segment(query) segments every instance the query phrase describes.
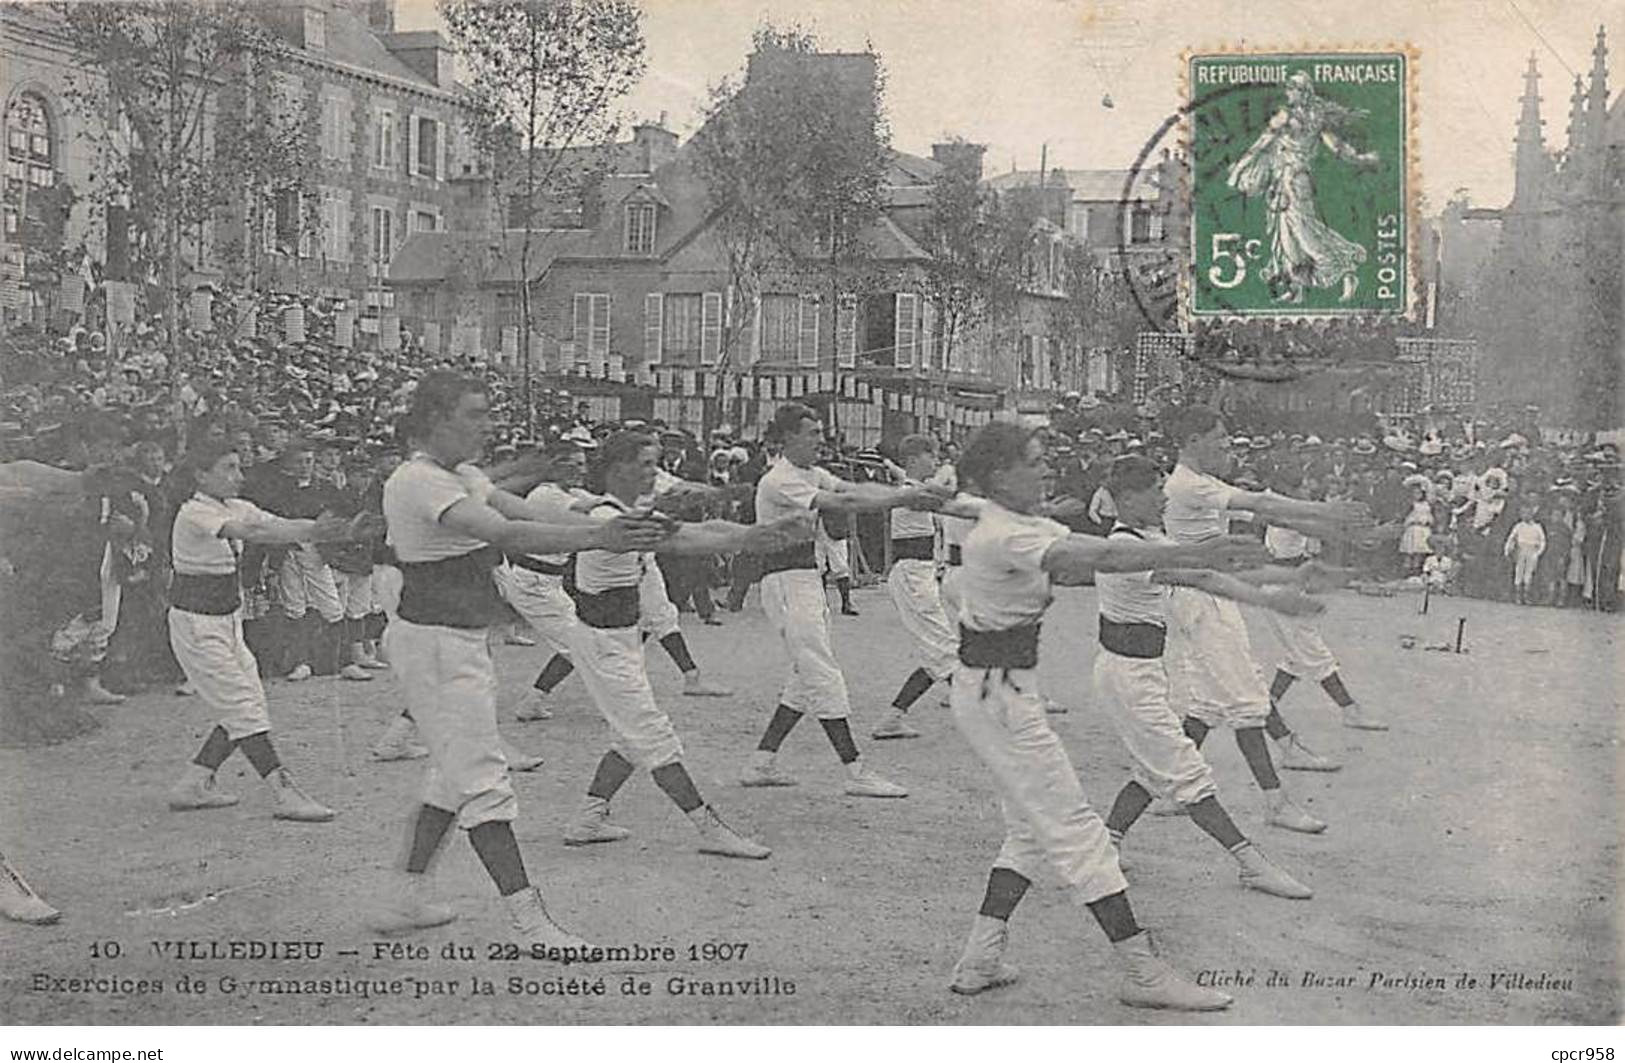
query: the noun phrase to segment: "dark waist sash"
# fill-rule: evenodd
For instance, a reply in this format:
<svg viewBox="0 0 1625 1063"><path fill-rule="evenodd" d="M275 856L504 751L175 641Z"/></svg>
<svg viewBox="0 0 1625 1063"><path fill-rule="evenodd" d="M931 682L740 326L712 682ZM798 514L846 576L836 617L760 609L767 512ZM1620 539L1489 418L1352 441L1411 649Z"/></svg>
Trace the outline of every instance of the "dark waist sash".
<svg viewBox="0 0 1625 1063"><path fill-rule="evenodd" d="M1299 567L1306 563L1311 559L1307 554L1294 557L1286 558L1274 558L1271 563L1275 565L1286 567Z"/></svg>
<svg viewBox="0 0 1625 1063"><path fill-rule="evenodd" d="M600 629L619 629L637 626L640 618L639 587L635 586L618 587L597 593L590 593L577 590L574 597L578 619L587 626Z"/></svg>
<svg viewBox="0 0 1625 1063"><path fill-rule="evenodd" d="M469 629L484 628L499 622L507 614L491 574L504 555L497 547L487 546L466 554L429 562L397 562L403 577L399 616L414 624Z"/></svg>
<svg viewBox="0 0 1625 1063"><path fill-rule="evenodd" d="M963 565L962 548L960 544L949 544L947 547L947 565L957 567Z"/></svg>
<svg viewBox="0 0 1625 1063"><path fill-rule="evenodd" d="M509 564L542 574L561 577L565 575L568 568L567 562L563 563L545 561L530 555L512 553L505 555Z"/></svg>
<svg viewBox="0 0 1625 1063"><path fill-rule="evenodd" d="M172 607L187 612L208 615L229 615L236 612L241 604L238 575L234 572L227 574L193 574L175 573L169 591L169 599Z"/></svg>
<svg viewBox="0 0 1625 1063"><path fill-rule="evenodd" d="M817 569L813 544L808 542L763 555L761 572L764 576L777 572L796 569Z"/></svg>
<svg viewBox="0 0 1625 1063"><path fill-rule="evenodd" d="M918 536L916 537L896 538L892 539L893 560L919 560L932 561L934 554L934 539L930 536Z"/></svg>
<svg viewBox="0 0 1625 1063"><path fill-rule="evenodd" d="M1099 634L1101 646L1110 652L1126 657L1144 659L1161 658L1165 652L1166 630L1161 624L1120 622L1101 616L1099 620Z"/></svg>
<svg viewBox="0 0 1625 1063"><path fill-rule="evenodd" d="M996 631L973 631L961 625L959 629L960 640L958 654L961 663L972 668L1028 669L1037 667L1040 624L1035 623Z"/></svg>

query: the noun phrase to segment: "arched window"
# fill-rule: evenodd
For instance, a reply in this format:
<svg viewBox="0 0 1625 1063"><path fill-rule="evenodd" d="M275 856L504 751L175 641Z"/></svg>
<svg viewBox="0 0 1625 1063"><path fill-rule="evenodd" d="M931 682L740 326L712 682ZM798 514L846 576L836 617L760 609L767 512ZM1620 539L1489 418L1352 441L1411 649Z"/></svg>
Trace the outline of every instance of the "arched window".
<svg viewBox="0 0 1625 1063"><path fill-rule="evenodd" d="M49 115L43 100L34 93L22 93L8 107L5 118L6 161L4 203L4 227L6 236L22 240L28 238L26 224L43 220L40 215L47 198L39 195L39 190L52 188L56 183L56 153Z"/></svg>

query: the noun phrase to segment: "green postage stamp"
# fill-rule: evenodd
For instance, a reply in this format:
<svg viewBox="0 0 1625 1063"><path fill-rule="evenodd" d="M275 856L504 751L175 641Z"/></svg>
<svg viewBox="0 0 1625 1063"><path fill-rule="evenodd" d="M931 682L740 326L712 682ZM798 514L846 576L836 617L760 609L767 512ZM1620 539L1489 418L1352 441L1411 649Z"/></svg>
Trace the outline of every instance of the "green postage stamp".
<svg viewBox="0 0 1625 1063"><path fill-rule="evenodd" d="M1187 56L1191 229L1187 308L1193 318L1342 317L1409 314L1412 304L1415 175L1412 130L1414 55L1405 49L1360 52L1298 52L1194 54Z"/></svg>

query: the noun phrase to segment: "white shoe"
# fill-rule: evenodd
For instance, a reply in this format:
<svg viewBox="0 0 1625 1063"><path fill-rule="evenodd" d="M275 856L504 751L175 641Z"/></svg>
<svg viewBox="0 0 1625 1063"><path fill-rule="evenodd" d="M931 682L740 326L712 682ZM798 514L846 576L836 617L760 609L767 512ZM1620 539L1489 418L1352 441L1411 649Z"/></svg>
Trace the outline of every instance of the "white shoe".
<svg viewBox="0 0 1625 1063"><path fill-rule="evenodd" d="M504 638L504 644L512 646L529 647L533 647L537 645L536 641L528 635L518 632L511 632Z"/></svg>
<svg viewBox="0 0 1625 1063"><path fill-rule="evenodd" d="M893 799L908 797L908 791L903 787L885 779L865 767L848 777L844 785L844 793L850 796Z"/></svg>
<svg viewBox="0 0 1625 1063"><path fill-rule="evenodd" d="M729 697L733 695L734 691L728 688L715 686L707 683L697 673L690 676L685 676L683 696L696 697Z"/></svg>
<svg viewBox="0 0 1625 1063"><path fill-rule="evenodd" d="M1378 731L1385 731L1389 729L1388 723L1380 718L1369 712L1359 703L1353 703L1343 709L1343 722L1346 727L1363 730Z"/></svg>
<svg viewBox="0 0 1625 1063"><path fill-rule="evenodd" d="M529 886L504 899L513 929L529 949L531 958L565 963L590 962L600 950L583 939L563 929L551 917L537 888Z"/></svg>
<svg viewBox="0 0 1625 1063"><path fill-rule="evenodd" d="M124 703L127 699L126 695L120 694L107 690L98 677L92 676L87 679L84 685L85 698L92 704L101 705L115 705Z"/></svg>
<svg viewBox="0 0 1625 1063"><path fill-rule="evenodd" d="M446 925L456 920L458 914L448 906L431 902L426 895L426 874L409 873L400 876L403 880L368 918L367 928L384 935L402 934Z"/></svg>
<svg viewBox="0 0 1625 1063"><path fill-rule="evenodd" d="M228 807L238 804L240 797L217 790L216 777L214 771L204 771L193 766L188 771L188 775L171 789L168 800L169 808L174 811L202 810Z"/></svg>
<svg viewBox="0 0 1625 1063"><path fill-rule="evenodd" d="M1342 765L1327 757L1315 753L1302 744L1296 734L1290 734L1278 744L1278 765L1284 769L1302 771L1333 772L1340 770Z"/></svg>
<svg viewBox="0 0 1625 1063"><path fill-rule="evenodd" d="M197 692L196 688L190 681L185 681L176 686L173 694L178 697L187 697L196 696Z"/></svg>
<svg viewBox="0 0 1625 1063"><path fill-rule="evenodd" d="M307 664L302 664L298 665L285 676L285 679L290 682L298 682L310 679L313 673L311 667Z"/></svg>
<svg viewBox="0 0 1625 1063"><path fill-rule="evenodd" d="M1131 1007L1191 1011L1212 1011L1227 1008L1233 1001L1228 994L1199 986L1182 976L1156 954L1148 933L1142 930L1139 934L1113 945L1124 966L1124 979L1119 992L1119 1002Z"/></svg>
<svg viewBox="0 0 1625 1063"><path fill-rule="evenodd" d="M284 820L315 823L331 821L337 813L303 793L292 780L291 775L286 768L278 768L269 779L276 795L272 817Z"/></svg>
<svg viewBox="0 0 1625 1063"><path fill-rule="evenodd" d="M1248 843L1233 854L1238 862L1240 882L1246 888L1286 899L1308 900L1313 897L1312 891L1273 863L1252 844Z"/></svg>
<svg viewBox="0 0 1625 1063"><path fill-rule="evenodd" d="M710 806L703 806L693 814L700 837L699 852L744 859L761 860L771 856L771 849L759 843L740 835L725 824Z"/></svg>
<svg viewBox="0 0 1625 1063"><path fill-rule="evenodd" d="M751 764L740 778L740 785L746 787L789 787L798 785L797 780L781 771L774 762L766 764Z"/></svg>
<svg viewBox="0 0 1625 1063"><path fill-rule="evenodd" d="M344 666L339 673L340 677L349 681L372 681L375 677L358 662L352 662Z"/></svg>
<svg viewBox="0 0 1625 1063"><path fill-rule="evenodd" d="M524 753L503 740L502 750L507 761L510 772L526 773L533 772L544 765L544 757Z"/></svg>
<svg viewBox="0 0 1625 1063"><path fill-rule="evenodd" d="M361 653L356 656L356 662L363 668L370 670L387 670L390 666L374 654L364 649Z"/></svg>
<svg viewBox="0 0 1625 1063"><path fill-rule="evenodd" d="M0 856L0 914L13 921L34 925L44 925L57 922L60 918L60 912L39 897L17 871L4 858Z"/></svg>
<svg viewBox="0 0 1625 1063"><path fill-rule="evenodd" d="M581 846L619 841L630 837L631 832L627 829L610 823L608 818L610 812L608 800L589 796L581 815L564 830L563 839L566 846Z"/></svg>
<svg viewBox="0 0 1625 1063"><path fill-rule="evenodd" d="M1065 714L1069 711L1065 705L1057 702L1047 696L1043 696L1042 699L1044 705L1044 709L1047 714Z"/></svg>
<svg viewBox="0 0 1625 1063"><path fill-rule="evenodd" d="M395 716L371 751L372 758L382 762L420 759L429 756L429 749L414 738L415 725L403 716Z"/></svg>
<svg viewBox="0 0 1625 1063"><path fill-rule="evenodd" d="M871 737L877 740L920 738L921 733L908 723L906 714L894 708L871 733Z"/></svg>
<svg viewBox="0 0 1625 1063"><path fill-rule="evenodd" d="M532 688L524 696L515 707L515 718L522 722L528 722L552 719L554 715L545 703L546 696L539 690Z"/></svg>
<svg viewBox="0 0 1625 1063"><path fill-rule="evenodd" d="M1327 827L1326 823L1317 819L1299 807L1288 798L1283 790L1266 791L1267 812L1266 820L1268 824L1299 833L1316 834L1324 832Z"/></svg>
<svg viewBox="0 0 1625 1063"><path fill-rule="evenodd" d="M1018 980L1019 974L1015 969L1003 963L1002 958L1008 939L1008 925L1006 921L983 915L978 915L960 958L953 969L949 990L959 995L974 995L989 989L1011 984Z"/></svg>

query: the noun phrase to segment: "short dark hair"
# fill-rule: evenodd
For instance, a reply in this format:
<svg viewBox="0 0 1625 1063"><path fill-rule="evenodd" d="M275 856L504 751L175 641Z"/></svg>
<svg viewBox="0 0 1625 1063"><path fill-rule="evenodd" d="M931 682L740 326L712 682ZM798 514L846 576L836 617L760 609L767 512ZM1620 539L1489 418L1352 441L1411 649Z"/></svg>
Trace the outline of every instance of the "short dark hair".
<svg viewBox="0 0 1625 1063"><path fill-rule="evenodd" d="M1222 419L1218 411L1206 405L1176 406L1168 413L1166 429L1167 433L1176 445L1183 445L1192 439L1203 436L1210 432Z"/></svg>
<svg viewBox="0 0 1625 1063"><path fill-rule="evenodd" d="M477 377L449 370L434 370L424 374L413 393L409 413L412 433L427 433L435 420L447 417L455 408L466 394L488 394L487 384Z"/></svg>
<svg viewBox="0 0 1625 1063"><path fill-rule="evenodd" d="M936 454L938 450L936 442L932 437L922 434L911 434L903 438L898 445L898 453L901 461L906 462L920 454Z"/></svg>
<svg viewBox="0 0 1625 1063"><path fill-rule="evenodd" d="M800 430L801 424L808 419L821 423L819 416L812 408L802 403L789 402L778 407L767 430L769 439L780 442L789 434Z"/></svg>
<svg viewBox="0 0 1625 1063"><path fill-rule="evenodd" d="M228 442L200 439L188 447L180 462L183 473L182 483L195 485L197 476L211 469L223 458L229 455L235 456L237 452Z"/></svg>
<svg viewBox="0 0 1625 1063"><path fill-rule="evenodd" d="M560 439L547 444L542 453L543 459L549 463L555 463L577 457L587 452L573 440Z"/></svg>
<svg viewBox="0 0 1625 1063"><path fill-rule="evenodd" d="M983 495L988 495L1000 472L1011 467L1023 459L1029 443L1035 436L1034 430L1012 422L994 421L979 428L966 444L956 467L960 478Z"/></svg>
<svg viewBox="0 0 1625 1063"><path fill-rule="evenodd" d="M605 488L605 478L609 469L637 458L646 448L659 445L655 437L645 433L631 430L620 430L609 436L598 450L591 472L594 489L602 492Z"/></svg>
<svg viewBox="0 0 1625 1063"><path fill-rule="evenodd" d="M1126 455L1113 460L1105 485L1112 496L1144 491L1154 487L1160 482L1161 470L1151 459L1141 455Z"/></svg>

